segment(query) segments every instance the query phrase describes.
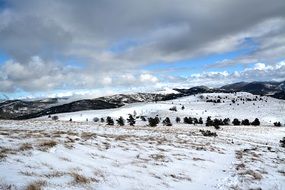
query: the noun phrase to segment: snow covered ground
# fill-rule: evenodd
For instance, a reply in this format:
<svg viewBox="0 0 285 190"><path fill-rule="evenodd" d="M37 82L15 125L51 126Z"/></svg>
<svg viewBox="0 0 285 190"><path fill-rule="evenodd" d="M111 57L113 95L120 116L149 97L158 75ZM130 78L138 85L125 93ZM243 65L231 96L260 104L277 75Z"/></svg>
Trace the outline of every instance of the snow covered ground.
<svg viewBox="0 0 285 190"><path fill-rule="evenodd" d="M230 118L232 121L234 118L243 119L248 119L251 121L258 117L263 125L273 125L274 122L278 121L285 124L285 100L281 100L273 98L256 96L249 93L240 92L235 94L222 93L202 94L194 96L188 96L174 100L158 102L157 103L151 102L130 104L120 108L104 110L95 110L75 112L70 113L58 114L59 120L68 121L71 117L73 121L92 121L94 117L98 117L98 118L110 116L115 119L121 116L127 118L129 114L134 114L134 112L139 116L155 117L157 115L162 118L169 117L174 122L176 117L193 117L201 117L205 120L209 115L213 118ZM216 100L218 97L223 98L227 97L227 99L222 99L223 102L219 103L207 102L206 96L210 100ZM258 101L243 101L239 99L253 99L257 97ZM175 105L177 108L177 112L170 111L169 109ZM148 123L138 123L141 125L145 125ZM182 105L186 108L183 110L181 109ZM236 100L236 102L232 104L232 100ZM46 116L40 119L46 119ZM202 95L204 99L201 98ZM262 100L258 99L262 98Z"/></svg>
<svg viewBox="0 0 285 190"><path fill-rule="evenodd" d="M272 189L281 190L285 189L285 149L281 147L279 142L285 135L285 127L272 127L272 121L280 121L284 123L284 101L269 98L259 101L253 101L245 102L237 100L239 97L256 98L249 94L239 93L235 94L206 94L186 97L171 101L152 103L143 103L131 104L118 109L90 111L60 114L58 116L61 121L53 121L45 117L24 121L0 121L0 189L17 189L21 190L44 189L107 189L186 189ZM224 126L219 130L201 125L195 125L177 124L173 122L176 116L182 117L187 116L201 117L205 118L209 116L220 118L228 117L232 119L236 117L240 119L247 118L251 120L257 117L261 120L261 126ZM129 113L133 114L134 110L137 115L166 117L170 117L174 125L170 127L160 126L154 128L146 126L147 122L137 120L136 126L107 126L103 123L91 121L95 117L104 117L108 116L117 117L122 116L126 118ZM200 130L209 130L217 133L217 137L209 137L203 136ZM216 100L218 96L225 102L220 103L206 102L208 100ZM171 106L177 106L177 112L169 111ZM73 122L65 121L72 118ZM183 104L185 109L180 109ZM233 98L236 102L232 103Z"/></svg>

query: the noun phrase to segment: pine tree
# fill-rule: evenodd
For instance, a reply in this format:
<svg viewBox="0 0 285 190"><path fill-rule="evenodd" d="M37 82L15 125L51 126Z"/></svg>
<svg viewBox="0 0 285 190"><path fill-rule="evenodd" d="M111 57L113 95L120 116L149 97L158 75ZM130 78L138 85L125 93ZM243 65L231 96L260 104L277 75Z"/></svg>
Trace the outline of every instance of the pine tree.
<svg viewBox="0 0 285 190"><path fill-rule="evenodd" d="M106 119L107 125L114 125L114 121L109 115Z"/></svg>
<svg viewBox="0 0 285 190"><path fill-rule="evenodd" d="M162 121L163 125L168 126L172 126L172 124L169 118L170 117L167 117Z"/></svg>
<svg viewBox="0 0 285 190"><path fill-rule="evenodd" d="M120 126L124 126L125 125L125 121L121 115L117 120L116 120L118 125Z"/></svg>
<svg viewBox="0 0 285 190"><path fill-rule="evenodd" d="M242 123L236 118L235 118L232 123L234 124L232 125L240 125Z"/></svg>
<svg viewBox="0 0 285 190"><path fill-rule="evenodd" d="M181 121L180 117L176 117L176 123L180 123Z"/></svg>
<svg viewBox="0 0 285 190"><path fill-rule="evenodd" d="M248 119L243 119L245 120L242 120L241 124L243 125L247 125L245 126L250 125L250 123Z"/></svg>
<svg viewBox="0 0 285 190"><path fill-rule="evenodd" d="M134 126L136 122L135 118L130 114L129 113L129 118L127 119L127 123L128 122L130 126Z"/></svg>
<svg viewBox="0 0 285 190"><path fill-rule="evenodd" d="M260 122L258 118L256 118L251 124L251 125L258 126L260 125Z"/></svg>

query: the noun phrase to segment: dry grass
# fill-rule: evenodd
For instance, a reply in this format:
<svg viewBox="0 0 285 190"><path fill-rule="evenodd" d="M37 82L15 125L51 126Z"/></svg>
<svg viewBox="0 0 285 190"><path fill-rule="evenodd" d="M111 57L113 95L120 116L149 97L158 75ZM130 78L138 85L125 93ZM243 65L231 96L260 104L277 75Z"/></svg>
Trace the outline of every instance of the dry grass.
<svg viewBox="0 0 285 190"><path fill-rule="evenodd" d="M26 190L42 190L43 189L43 185L44 187L47 183L47 182L42 180L38 180L38 181L33 182L29 184L26 188Z"/></svg>
<svg viewBox="0 0 285 190"><path fill-rule="evenodd" d="M92 181L88 178L84 176L74 172L73 172L70 174L73 178L75 183L80 184L87 184L91 182Z"/></svg>
<svg viewBox="0 0 285 190"><path fill-rule="evenodd" d="M0 147L0 160L5 158L8 157L9 154L15 154L18 152L16 150L8 148L4 148Z"/></svg>
<svg viewBox="0 0 285 190"><path fill-rule="evenodd" d="M94 133L88 132L82 132L81 134L81 138L85 140L96 138L98 136Z"/></svg>
<svg viewBox="0 0 285 190"><path fill-rule="evenodd" d="M50 141L44 141L39 144L40 150L45 151L46 151L51 148L57 145L57 142L53 140L48 140Z"/></svg>
<svg viewBox="0 0 285 190"><path fill-rule="evenodd" d="M24 143L20 146L19 150L22 151L24 151L33 149L33 146L29 143Z"/></svg>
<svg viewBox="0 0 285 190"><path fill-rule="evenodd" d="M260 173L252 170L247 170L244 172L240 173L240 175L249 175L253 177L253 179L257 180L261 180L263 177Z"/></svg>

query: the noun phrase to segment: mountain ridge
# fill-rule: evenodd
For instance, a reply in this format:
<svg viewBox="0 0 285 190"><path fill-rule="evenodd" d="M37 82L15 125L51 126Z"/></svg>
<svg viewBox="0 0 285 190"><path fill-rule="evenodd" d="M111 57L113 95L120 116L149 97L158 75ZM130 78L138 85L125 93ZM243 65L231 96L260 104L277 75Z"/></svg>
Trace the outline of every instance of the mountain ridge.
<svg viewBox="0 0 285 190"><path fill-rule="evenodd" d="M16 120L29 119L47 115L69 112L88 110L108 109L121 107L127 104L142 102L150 102L171 100L182 97L192 95L203 93L217 93L222 92L226 93L241 92L248 92L257 95L265 95L280 99L285 99L285 81L279 82L257 82L242 82L225 85L219 88L210 88L206 86L197 86L189 88L173 88L179 93L160 94L162 93L147 93L125 94L118 94L109 96L105 96L92 99L84 99L68 102L59 102L60 98L44 99L31 101L21 100L9 100L0 102L0 119L14 119Z"/></svg>

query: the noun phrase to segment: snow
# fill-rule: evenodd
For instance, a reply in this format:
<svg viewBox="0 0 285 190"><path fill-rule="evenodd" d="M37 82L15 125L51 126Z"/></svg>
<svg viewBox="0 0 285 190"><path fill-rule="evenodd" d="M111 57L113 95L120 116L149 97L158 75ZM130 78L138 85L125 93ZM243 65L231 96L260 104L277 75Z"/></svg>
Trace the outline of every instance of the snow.
<svg viewBox="0 0 285 190"><path fill-rule="evenodd" d="M285 149L278 143L285 135L285 127L271 127L274 120L284 122L284 101L271 98L261 101L241 102L233 104L231 100L240 97L254 98L255 96L246 93L228 94L218 93L220 94L201 94L209 99L214 99L218 97L229 97L224 103L216 103L208 102L199 95L184 97L177 100L153 103L142 103L130 104L118 109L84 111L71 113L58 114L60 121L53 121L45 117L23 121L0 121L0 189L26 189L31 184L39 184L44 189L67 189L100 189L104 190L119 189L188 189L255 189L259 188L280 190L285 189ZM148 128L147 123L137 119L136 126L106 126L105 123L93 122L91 118L111 116L115 118L121 116L125 117L135 112L140 116L154 117L157 113L162 118L169 116L172 121L176 117L192 116L205 118L209 116L220 118L227 117L231 118L248 119L260 118L262 126L224 126L219 130L201 125L175 124L171 127L161 126ZM217 133L218 137L204 137L199 130L209 130ZM173 106L177 106L178 112L173 112L168 109ZM74 122L68 122L71 117ZM180 109L183 104L185 109Z"/></svg>
<svg viewBox="0 0 285 190"><path fill-rule="evenodd" d="M204 94L193 96L189 96L173 100L154 103L155 102L149 102L129 104L120 108L104 110L94 110L75 112L70 113L58 114L60 120L68 121L71 117L73 121L90 121L95 117L99 117L98 118L110 116L116 118L122 116L127 119L128 114L134 114L135 111L138 116L146 116L153 117L158 114L161 117L170 117L174 121L176 117L201 117L205 120L209 115L213 118L230 118L232 121L234 118L243 119L248 119L251 121L258 117L263 125L273 125L274 122L278 121L285 124L285 101L269 97L265 97L266 101L238 101L234 105L231 100L239 97L252 99L256 97L256 96L249 93L240 92L235 94L221 93ZM199 97L201 96L208 97L211 99L217 99L217 97L222 97L220 98L229 97L225 101L225 103L218 103L206 102L206 100ZM168 109L174 106L177 106L178 112L173 112ZM182 105L184 105L185 109L181 109ZM261 96L257 96L259 100ZM40 119L47 119L44 117Z"/></svg>

